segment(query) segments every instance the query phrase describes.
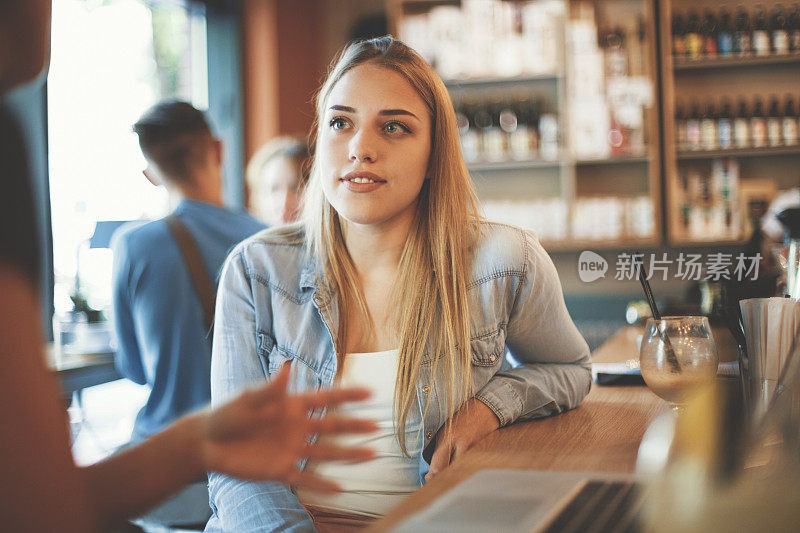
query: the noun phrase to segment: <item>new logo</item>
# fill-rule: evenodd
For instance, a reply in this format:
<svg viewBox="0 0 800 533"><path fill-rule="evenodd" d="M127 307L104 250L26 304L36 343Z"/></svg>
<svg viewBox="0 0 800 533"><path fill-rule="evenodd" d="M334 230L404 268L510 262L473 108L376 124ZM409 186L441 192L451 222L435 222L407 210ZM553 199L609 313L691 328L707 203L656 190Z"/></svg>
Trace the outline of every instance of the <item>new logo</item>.
<svg viewBox="0 0 800 533"><path fill-rule="evenodd" d="M579 278L584 282L592 282L600 278L604 278L605 274L608 269L608 262L601 256L594 252L586 250L581 253L578 259L578 270Z"/></svg>

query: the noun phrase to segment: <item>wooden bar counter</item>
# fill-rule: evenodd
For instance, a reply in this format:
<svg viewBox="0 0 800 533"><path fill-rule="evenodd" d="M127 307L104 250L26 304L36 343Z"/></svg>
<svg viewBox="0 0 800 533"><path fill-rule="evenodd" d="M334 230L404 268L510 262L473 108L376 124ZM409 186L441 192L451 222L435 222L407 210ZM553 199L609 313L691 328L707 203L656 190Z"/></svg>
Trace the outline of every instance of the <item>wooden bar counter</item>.
<svg viewBox="0 0 800 533"><path fill-rule="evenodd" d="M558 416L516 424L498 430L474 446L428 483L403 501L371 527L369 531L387 531L412 514L428 506L436 498L481 469L499 469L633 472L639 444L650 421L659 414L668 410L668 405L643 386L600 386L593 384L591 392L578 408Z"/></svg>

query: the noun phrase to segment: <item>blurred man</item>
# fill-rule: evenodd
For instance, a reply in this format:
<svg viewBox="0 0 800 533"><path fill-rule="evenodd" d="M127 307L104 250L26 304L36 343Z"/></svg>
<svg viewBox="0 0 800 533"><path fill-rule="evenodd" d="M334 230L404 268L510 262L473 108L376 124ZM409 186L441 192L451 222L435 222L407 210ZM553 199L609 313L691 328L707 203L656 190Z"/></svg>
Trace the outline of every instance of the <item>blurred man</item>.
<svg viewBox="0 0 800 533"><path fill-rule="evenodd" d="M139 384L146 384L151 390L148 400L137 416L131 441L138 442L163 429L180 416L207 404L210 399L211 324L218 273L229 251L235 244L265 227L250 216L224 209L222 198L222 142L214 137L204 115L186 102L167 101L158 104L146 112L133 127L147 163L144 175L153 185L166 187L176 208L169 217L141 225L124 226L114 237L114 266L113 281L114 321L118 342L117 367L122 375ZM205 483L196 483L175 499L149 514L147 518L164 525L203 524L210 514Z"/></svg>

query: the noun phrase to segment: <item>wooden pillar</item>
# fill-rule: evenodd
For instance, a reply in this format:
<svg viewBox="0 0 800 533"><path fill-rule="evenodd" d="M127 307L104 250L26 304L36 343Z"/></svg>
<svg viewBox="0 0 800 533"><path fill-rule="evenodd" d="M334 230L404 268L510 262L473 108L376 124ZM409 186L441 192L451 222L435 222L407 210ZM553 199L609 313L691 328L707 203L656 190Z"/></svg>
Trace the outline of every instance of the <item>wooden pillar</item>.
<svg viewBox="0 0 800 533"><path fill-rule="evenodd" d="M324 72L324 62L321 57L321 6L319 0L244 0L242 21L245 152L248 160L257 149L271 138L280 135L306 136L313 122L314 110L312 99Z"/></svg>

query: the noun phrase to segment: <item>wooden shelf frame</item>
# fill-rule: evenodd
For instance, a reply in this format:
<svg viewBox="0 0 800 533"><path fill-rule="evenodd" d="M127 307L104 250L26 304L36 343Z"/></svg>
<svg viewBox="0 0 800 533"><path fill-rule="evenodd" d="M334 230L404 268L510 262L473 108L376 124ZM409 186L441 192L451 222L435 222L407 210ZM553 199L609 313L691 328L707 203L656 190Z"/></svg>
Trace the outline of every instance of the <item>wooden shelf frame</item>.
<svg viewBox="0 0 800 533"><path fill-rule="evenodd" d="M677 72L713 68L739 68L760 67L784 64L800 63L800 52L792 52L787 54L760 56L728 56L724 57L692 59L673 56L673 69Z"/></svg>

